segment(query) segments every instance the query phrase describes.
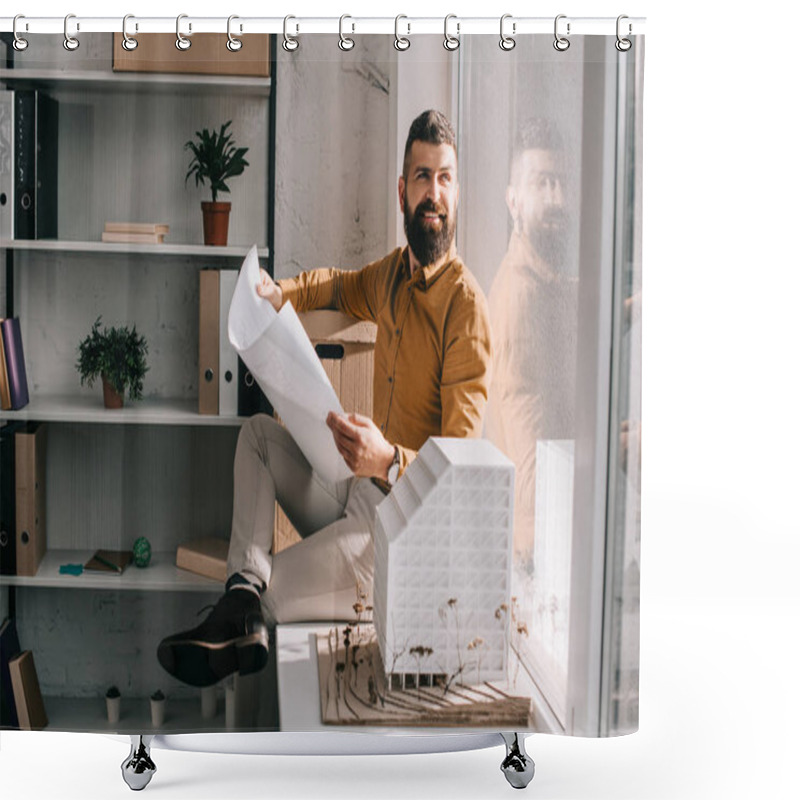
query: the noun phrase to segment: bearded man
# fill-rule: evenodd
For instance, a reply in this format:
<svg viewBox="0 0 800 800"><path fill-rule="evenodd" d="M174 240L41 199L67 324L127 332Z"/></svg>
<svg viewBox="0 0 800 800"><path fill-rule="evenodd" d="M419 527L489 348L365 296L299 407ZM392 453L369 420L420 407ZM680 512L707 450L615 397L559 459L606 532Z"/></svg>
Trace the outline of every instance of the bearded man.
<svg viewBox="0 0 800 800"><path fill-rule="evenodd" d="M506 200L513 227L505 256L495 276L489 295L494 354L492 391L487 414L487 435L515 464L514 560L532 569L535 509L536 451L538 440L574 439L578 284L565 259L570 233L569 199L566 195L564 174L565 150L557 130L547 119L535 118L520 125L512 151Z"/></svg>
<svg viewBox="0 0 800 800"><path fill-rule="evenodd" d="M234 505L225 594L200 626L161 641L157 658L167 671L190 685L209 686L235 671L246 674L262 668L268 659L267 627L280 623L351 618L356 585L371 589L373 572L373 527L376 508L430 436L480 437L487 398L491 352L487 302L478 284L456 254L454 237L459 193L455 134L448 120L438 111L426 111L413 121L408 136L397 190L408 244L360 270L318 269L275 283L263 269L257 291L278 310L289 300L297 311L331 308L378 325L374 357L373 418L330 412L327 422L337 447L355 477L334 484L315 473L288 431L266 415L251 417L241 428L234 464ZM301 536L300 542L272 556L274 504L277 500Z"/></svg>

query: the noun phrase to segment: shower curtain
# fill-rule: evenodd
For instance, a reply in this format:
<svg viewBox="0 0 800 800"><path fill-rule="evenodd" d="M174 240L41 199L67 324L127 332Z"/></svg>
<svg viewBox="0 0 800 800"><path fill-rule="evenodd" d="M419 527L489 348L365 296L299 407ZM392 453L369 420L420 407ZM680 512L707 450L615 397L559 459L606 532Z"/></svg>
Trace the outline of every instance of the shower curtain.
<svg viewBox="0 0 800 800"><path fill-rule="evenodd" d="M178 19L177 34L122 31L45 33L5 29L0 44L0 218L2 342L0 618L2 727L134 734L290 730L507 730L608 737L637 729L641 412L641 124L644 36L581 35L555 23L555 33L520 34L510 19L493 35L472 34L456 19L441 20L438 35L393 20L394 33L358 33L345 18L325 34L286 19L282 33L190 32ZM223 595L255 598L256 627L238 623L209 643L171 646L169 637L205 624ZM275 313L267 287L281 287L275 326L259 328L258 353L272 352L269 371L235 346L237 280L259 314ZM242 477L249 433L282 437L247 480ZM103 374L122 394L122 408L104 406ZM341 459L342 474L325 475L316 448ZM372 462L350 448L359 434L376 449ZM318 512L312 484L338 506ZM325 390L334 398L322 410L310 411ZM298 454L291 464L280 459L289 441ZM240 658L220 667L214 651Z"/></svg>

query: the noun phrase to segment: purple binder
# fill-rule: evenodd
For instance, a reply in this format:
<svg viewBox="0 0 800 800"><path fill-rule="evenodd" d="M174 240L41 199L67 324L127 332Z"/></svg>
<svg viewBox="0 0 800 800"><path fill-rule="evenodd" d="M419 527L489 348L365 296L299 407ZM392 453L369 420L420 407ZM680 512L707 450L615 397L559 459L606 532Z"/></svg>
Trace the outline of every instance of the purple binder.
<svg viewBox="0 0 800 800"><path fill-rule="evenodd" d="M12 410L19 410L28 404L29 396L19 318L10 318L0 323L5 351L8 378Z"/></svg>

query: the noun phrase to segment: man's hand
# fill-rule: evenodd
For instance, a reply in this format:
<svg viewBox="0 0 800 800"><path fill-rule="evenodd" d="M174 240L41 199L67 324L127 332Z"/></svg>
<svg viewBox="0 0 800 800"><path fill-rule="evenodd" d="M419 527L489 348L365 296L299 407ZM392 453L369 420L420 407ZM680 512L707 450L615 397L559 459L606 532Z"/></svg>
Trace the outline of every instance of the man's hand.
<svg viewBox="0 0 800 800"><path fill-rule="evenodd" d="M333 434L336 446L348 466L357 477L374 477L387 480L389 467L394 459L394 447L386 440L370 418L357 414L341 415L330 411L326 421Z"/></svg>
<svg viewBox="0 0 800 800"><path fill-rule="evenodd" d="M282 305L283 297L281 288L276 284L264 269L259 269L260 279L256 287L256 291L259 296L270 301L276 311L279 311Z"/></svg>

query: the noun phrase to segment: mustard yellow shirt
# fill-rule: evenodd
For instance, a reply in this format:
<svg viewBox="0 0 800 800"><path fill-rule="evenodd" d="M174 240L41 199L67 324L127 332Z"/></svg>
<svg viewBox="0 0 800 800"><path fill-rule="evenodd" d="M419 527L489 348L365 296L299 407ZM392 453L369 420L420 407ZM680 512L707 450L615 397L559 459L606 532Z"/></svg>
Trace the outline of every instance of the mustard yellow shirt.
<svg viewBox="0 0 800 800"><path fill-rule="evenodd" d="M410 274L407 248L400 248L359 270L319 269L278 281L285 302L290 301L297 312L332 307L360 320L369 320L378 324L374 357L373 420L390 443L399 447L401 475L429 436L480 437L487 398L491 360L490 327L487 301L477 281L457 256L437 269L429 266Z"/></svg>

